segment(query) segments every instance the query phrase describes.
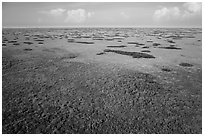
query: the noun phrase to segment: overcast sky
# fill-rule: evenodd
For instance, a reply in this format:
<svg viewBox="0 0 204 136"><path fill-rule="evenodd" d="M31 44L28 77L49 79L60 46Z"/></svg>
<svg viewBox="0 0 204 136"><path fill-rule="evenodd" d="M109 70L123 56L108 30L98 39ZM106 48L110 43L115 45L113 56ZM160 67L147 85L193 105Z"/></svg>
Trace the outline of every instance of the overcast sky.
<svg viewBox="0 0 204 136"><path fill-rule="evenodd" d="M139 2L131 3L130 2L124 3L103 3L99 2L93 3L94 2L80 3L73 3L69 2L65 3L30 3L32 2L24 3L10 3L12 2L7 3L3 2L2 7L2 19L3 27L31 27L68 26L121 26L126 27L130 26L139 27L202 27L202 7L201 3L162 3L151 3L147 2L143 3Z"/></svg>

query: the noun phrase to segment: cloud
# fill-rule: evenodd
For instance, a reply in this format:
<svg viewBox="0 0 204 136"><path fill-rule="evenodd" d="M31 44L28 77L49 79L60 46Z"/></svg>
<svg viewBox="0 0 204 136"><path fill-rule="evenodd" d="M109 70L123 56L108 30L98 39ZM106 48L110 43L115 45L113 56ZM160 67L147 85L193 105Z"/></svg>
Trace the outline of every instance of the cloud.
<svg viewBox="0 0 204 136"><path fill-rule="evenodd" d="M39 12L41 13L54 16L61 16L66 10L67 9L58 8L57 9L53 9L48 11L43 11Z"/></svg>
<svg viewBox="0 0 204 136"><path fill-rule="evenodd" d="M178 7L166 8L168 7L164 7L160 9L159 9L154 12L154 19L157 20L166 20L175 19L179 18L179 17L181 13L180 9Z"/></svg>
<svg viewBox="0 0 204 136"><path fill-rule="evenodd" d="M87 15L88 17L92 17L95 13L93 12L88 12Z"/></svg>
<svg viewBox="0 0 204 136"><path fill-rule="evenodd" d="M125 12L121 12L120 15L124 18L128 19L129 18L129 14L128 16Z"/></svg>
<svg viewBox="0 0 204 136"><path fill-rule="evenodd" d="M202 8L202 4L198 2L191 2L183 4L183 7L187 9L188 11L193 13L197 13L201 12Z"/></svg>
<svg viewBox="0 0 204 136"><path fill-rule="evenodd" d="M170 21L174 20L174 21L178 20L183 21L187 19L188 18L193 18L198 17L199 19L199 14L200 16L202 11L202 7L201 3L195 3L191 2L193 3L185 3L180 7L163 7L159 9L158 9L155 11L153 16L154 20L159 21Z"/></svg>
<svg viewBox="0 0 204 136"><path fill-rule="evenodd" d="M83 22L88 18L92 17L95 13L93 12L86 12L86 10L82 9L78 9L74 10L68 10L67 12L67 16L65 20L65 22L78 23L82 23Z"/></svg>
<svg viewBox="0 0 204 136"><path fill-rule="evenodd" d="M202 13L202 5L203 4L194 2L191 2L183 4L184 10L185 8L184 13L182 17L186 18L184 17L190 17L194 16L199 15Z"/></svg>

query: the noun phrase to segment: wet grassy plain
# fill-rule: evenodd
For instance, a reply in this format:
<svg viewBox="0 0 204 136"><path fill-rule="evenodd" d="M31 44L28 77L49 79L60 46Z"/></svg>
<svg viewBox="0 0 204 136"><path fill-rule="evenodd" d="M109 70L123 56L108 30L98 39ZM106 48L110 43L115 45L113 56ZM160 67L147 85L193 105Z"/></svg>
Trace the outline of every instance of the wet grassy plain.
<svg viewBox="0 0 204 136"><path fill-rule="evenodd" d="M167 134L202 133L202 52L201 29L162 29L156 28L152 29L132 28L68 28L66 29L3 29L2 46L2 131L6 134L20 133L25 134L36 134L42 133L51 134L58 133L63 134L67 133L94 134L127 134L131 133L138 134Z"/></svg>

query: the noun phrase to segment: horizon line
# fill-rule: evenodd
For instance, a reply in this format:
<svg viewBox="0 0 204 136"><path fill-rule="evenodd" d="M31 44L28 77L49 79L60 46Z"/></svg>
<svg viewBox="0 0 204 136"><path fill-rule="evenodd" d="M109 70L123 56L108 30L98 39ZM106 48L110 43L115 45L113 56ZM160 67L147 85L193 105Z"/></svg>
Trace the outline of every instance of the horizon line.
<svg viewBox="0 0 204 136"><path fill-rule="evenodd" d="M200 26L2 26L2 29L9 28L202 28L202 26L198 27Z"/></svg>

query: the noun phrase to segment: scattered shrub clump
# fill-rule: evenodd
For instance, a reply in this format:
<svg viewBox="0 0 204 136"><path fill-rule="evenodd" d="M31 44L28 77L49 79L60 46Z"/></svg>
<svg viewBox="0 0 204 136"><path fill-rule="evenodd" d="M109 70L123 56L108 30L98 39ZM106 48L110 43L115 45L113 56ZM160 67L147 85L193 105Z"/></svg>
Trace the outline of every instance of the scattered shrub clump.
<svg viewBox="0 0 204 136"><path fill-rule="evenodd" d="M89 44L94 44L94 42L89 41L91 42L87 41L77 41L76 43Z"/></svg>
<svg viewBox="0 0 204 136"><path fill-rule="evenodd" d="M138 42L128 42L128 44L138 44Z"/></svg>
<svg viewBox="0 0 204 136"><path fill-rule="evenodd" d="M170 47L160 47L158 48L168 49L172 49L181 50L181 48L169 46Z"/></svg>
<svg viewBox="0 0 204 136"><path fill-rule="evenodd" d="M113 52L118 54L132 56L134 58L156 58L154 56L149 54L138 52L130 52L118 50L113 50L105 49L104 52Z"/></svg>
<svg viewBox="0 0 204 136"><path fill-rule="evenodd" d="M143 50L140 52L152 52L148 50L147 50Z"/></svg>
<svg viewBox="0 0 204 136"><path fill-rule="evenodd" d="M29 45L34 43L30 42L24 42L24 44L29 44Z"/></svg>
<svg viewBox="0 0 204 136"><path fill-rule="evenodd" d="M167 72L171 72L171 69L166 68L162 68L161 70Z"/></svg>
<svg viewBox="0 0 204 136"><path fill-rule="evenodd" d="M121 48L126 47L128 46L122 45L118 46L108 46L106 47L117 48Z"/></svg>
<svg viewBox="0 0 204 136"><path fill-rule="evenodd" d="M181 63L178 65L185 67L192 67L194 65L187 63Z"/></svg>
<svg viewBox="0 0 204 136"><path fill-rule="evenodd" d="M99 52L101 53L97 53L96 55L102 55L106 53L103 52Z"/></svg>
<svg viewBox="0 0 204 136"><path fill-rule="evenodd" d="M150 48L147 46L143 46L145 47L141 47L144 48Z"/></svg>
<svg viewBox="0 0 204 136"><path fill-rule="evenodd" d="M153 47L154 46L162 45L160 43L153 43Z"/></svg>
<svg viewBox="0 0 204 136"><path fill-rule="evenodd" d="M29 48L26 48L23 50L27 51L31 51L33 49Z"/></svg>

